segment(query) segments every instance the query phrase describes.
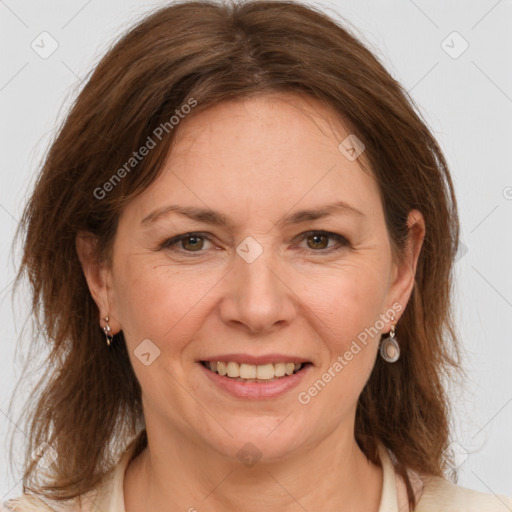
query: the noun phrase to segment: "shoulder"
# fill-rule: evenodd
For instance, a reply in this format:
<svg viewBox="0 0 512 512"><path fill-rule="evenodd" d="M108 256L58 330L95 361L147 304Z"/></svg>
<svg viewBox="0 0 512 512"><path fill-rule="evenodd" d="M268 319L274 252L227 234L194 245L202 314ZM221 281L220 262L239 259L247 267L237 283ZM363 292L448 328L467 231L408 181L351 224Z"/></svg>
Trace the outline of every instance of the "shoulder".
<svg viewBox="0 0 512 512"><path fill-rule="evenodd" d="M424 486L422 491L416 508L416 512L436 512L442 509L445 512L512 512L512 499L502 495L483 493L459 486L443 478L437 477L422 477Z"/></svg>
<svg viewBox="0 0 512 512"><path fill-rule="evenodd" d="M10 499L0 504L0 512L88 512L93 510L92 506L93 502L92 499L87 500L91 506L89 506L82 500L76 500L76 499L58 502L52 501L51 503L47 500L36 496L32 494L25 493L18 497Z"/></svg>
<svg viewBox="0 0 512 512"><path fill-rule="evenodd" d="M125 470L132 457L136 454L142 432L129 441L118 462L105 473L102 479L96 487L70 500L57 502L48 500L31 494L25 493L18 497L0 503L0 512L116 512L124 510L123 497L123 483Z"/></svg>
<svg viewBox="0 0 512 512"><path fill-rule="evenodd" d="M19 497L13 498L0 504L0 512L61 512L62 509L59 510L50 506L44 501L30 494L24 494Z"/></svg>

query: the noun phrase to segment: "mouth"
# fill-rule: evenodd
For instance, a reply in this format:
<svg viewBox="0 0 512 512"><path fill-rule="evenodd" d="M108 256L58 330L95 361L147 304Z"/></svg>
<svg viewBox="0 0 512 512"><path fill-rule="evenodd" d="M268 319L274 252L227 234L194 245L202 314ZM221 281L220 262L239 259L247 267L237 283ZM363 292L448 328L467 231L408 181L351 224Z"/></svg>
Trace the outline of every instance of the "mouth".
<svg viewBox="0 0 512 512"><path fill-rule="evenodd" d="M211 372L220 376L225 377L231 380L246 383L256 383L263 384L286 379L292 376L305 371L307 367L312 366L311 362L281 362L261 364L257 364L239 363L235 361L200 361L201 365Z"/></svg>

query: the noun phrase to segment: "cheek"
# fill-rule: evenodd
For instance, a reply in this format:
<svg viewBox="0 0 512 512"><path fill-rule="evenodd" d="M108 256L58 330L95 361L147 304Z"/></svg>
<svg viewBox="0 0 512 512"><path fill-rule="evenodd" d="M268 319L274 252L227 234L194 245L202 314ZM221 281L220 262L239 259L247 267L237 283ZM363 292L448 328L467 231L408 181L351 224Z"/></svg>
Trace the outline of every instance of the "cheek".
<svg viewBox="0 0 512 512"><path fill-rule="evenodd" d="M171 265L151 265L141 257L133 256L122 261L114 278L115 297L120 320L127 343L133 348L144 339L149 338L158 346L175 351L181 350L180 340L186 340L191 337L200 324L200 316L207 301L208 292L212 290L219 277L211 272L201 272L197 269L183 270Z"/></svg>
<svg viewBox="0 0 512 512"><path fill-rule="evenodd" d="M305 394L300 396L306 401L311 400L310 404L320 415L326 404L336 404L335 413L339 418L345 417L356 404L359 396L370 375L374 365L381 331L384 327L381 320L387 288L387 276L384 262L368 257L359 259L347 260L338 268L321 275L317 273L313 278L309 276L303 287L303 302L316 314L310 317L315 321L314 330L319 334L325 352L319 373L311 384L311 388L302 390Z"/></svg>
<svg viewBox="0 0 512 512"><path fill-rule="evenodd" d="M317 320L314 328L321 338L325 354L321 362L321 368L299 397L300 404L308 403L311 411L323 416L327 407L339 421L349 415L355 408L360 394L369 378L374 365L378 347L378 342L382 326L379 321L379 315L383 313L382 306L384 285L377 288L372 279L364 280L357 274L347 274L335 280L326 281L322 294L316 293L307 298L310 306L315 309Z"/></svg>
<svg viewBox="0 0 512 512"><path fill-rule="evenodd" d="M364 334L370 330L375 338L375 327L380 331L383 327L380 317L383 311L387 288L387 276L384 269L380 267L378 261L355 261L351 263L347 261L338 268L324 273L306 276L302 289L302 302L314 312L318 321L317 328L328 342L332 357L344 352L357 337L364 338Z"/></svg>

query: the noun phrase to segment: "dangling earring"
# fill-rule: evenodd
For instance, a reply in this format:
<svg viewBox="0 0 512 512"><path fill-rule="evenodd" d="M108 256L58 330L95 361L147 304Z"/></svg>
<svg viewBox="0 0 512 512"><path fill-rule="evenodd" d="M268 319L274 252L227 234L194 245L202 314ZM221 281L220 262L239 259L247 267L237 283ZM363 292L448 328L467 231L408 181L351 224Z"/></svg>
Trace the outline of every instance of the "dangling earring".
<svg viewBox="0 0 512 512"><path fill-rule="evenodd" d="M105 335L107 344L109 347L112 342L114 338L114 336L109 325L109 318L108 315L105 319L106 324L103 328L103 331Z"/></svg>
<svg viewBox="0 0 512 512"><path fill-rule="evenodd" d="M394 363L399 359L400 355L400 348L396 339L395 338L395 325L392 323L390 332L388 337L383 340L380 345L380 354L382 358L386 361L390 363ZM394 321L394 314L392 319Z"/></svg>

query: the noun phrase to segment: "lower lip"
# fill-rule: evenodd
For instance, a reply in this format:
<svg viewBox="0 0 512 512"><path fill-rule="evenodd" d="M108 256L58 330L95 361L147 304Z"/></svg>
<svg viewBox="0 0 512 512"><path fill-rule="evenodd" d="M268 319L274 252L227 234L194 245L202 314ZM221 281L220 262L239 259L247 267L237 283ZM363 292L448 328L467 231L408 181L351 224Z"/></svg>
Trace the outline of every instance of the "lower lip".
<svg viewBox="0 0 512 512"><path fill-rule="evenodd" d="M226 376L222 376L210 370L199 362L197 363L206 376L218 387L233 396L238 398L253 399L266 399L279 397L297 386L311 369L313 364L307 364L298 372L289 376L283 377L273 381L265 383L247 382L242 382Z"/></svg>

